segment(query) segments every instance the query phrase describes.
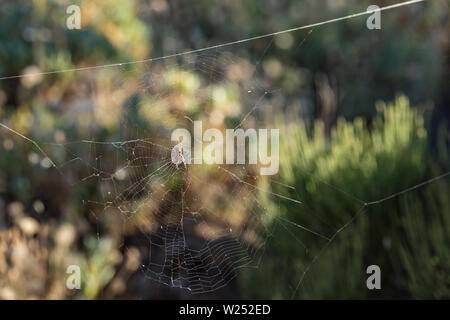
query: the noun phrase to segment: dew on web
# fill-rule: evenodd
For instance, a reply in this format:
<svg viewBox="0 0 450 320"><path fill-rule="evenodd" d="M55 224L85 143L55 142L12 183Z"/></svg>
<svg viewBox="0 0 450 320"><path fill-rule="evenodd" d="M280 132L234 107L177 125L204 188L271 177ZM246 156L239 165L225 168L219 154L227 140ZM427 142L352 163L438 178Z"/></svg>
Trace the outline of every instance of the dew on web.
<svg viewBox="0 0 450 320"><path fill-rule="evenodd" d="M117 225L111 227L122 236L120 246L123 250L127 246L126 237L138 231L145 236L144 257L139 270L148 278L174 288L181 288L193 294L212 292L229 284L239 273L242 268L258 269L265 255L276 255L267 245L269 239L275 241L272 228L281 228L297 246L303 257L302 262L293 261L297 273L292 275L291 297L296 296L310 270L336 237L371 207L447 177L447 173L375 200L361 199L347 191L344 183L336 185L305 171L312 183L323 185L327 192L324 196L342 197L348 204L348 216L331 219L324 212L308 205L307 195L299 194L295 187L277 177L260 177L257 165L191 165L189 160L193 155L185 153L183 161L174 164L172 151L176 143L169 138L175 128L185 128L192 131L194 120L202 120L211 127L237 129L275 127L277 119L273 116L273 110L284 105L278 87L260 71L264 64L267 74L279 72L279 65L273 60L265 63L273 48L275 34L270 37L256 38L244 45L258 44L254 57L239 57L239 42L233 49L220 47L139 63L137 73L130 77L128 64L118 64L106 70L95 70L100 80L90 89L80 93L76 99L95 101L96 109L92 105L78 114L69 114L63 121L77 121L82 129L76 133L76 139L53 143L34 140L1 123L2 128L34 145L37 150L60 174L62 179L74 189L83 183L97 198L85 193L80 200L102 228L107 220ZM290 202L293 215L272 215L264 199L269 198L276 200ZM293 30L303 34L294 46L297 50L308 43L308 39L315 36L311 27L303 31ZM98 137L100 129L95 126L95 121L102 124L104 140L92 140L92 136ZM268 182L276 184L277 190L266 187Z"/></svg>

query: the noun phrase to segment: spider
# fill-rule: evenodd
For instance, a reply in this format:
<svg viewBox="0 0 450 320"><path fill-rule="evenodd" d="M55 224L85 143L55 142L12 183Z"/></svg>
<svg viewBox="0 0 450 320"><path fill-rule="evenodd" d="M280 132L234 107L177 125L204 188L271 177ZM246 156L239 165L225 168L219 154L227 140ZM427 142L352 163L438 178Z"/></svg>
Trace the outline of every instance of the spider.
<svg viewBox="0 0 450 320"><path fill-rule="evenodd" d="M185 169L187 169L186 166L185 159L183 155L183 149L181 146L178 150L177 154L177 158L176 167L178 170L178 165L182 163L183 164Z"/></svg>

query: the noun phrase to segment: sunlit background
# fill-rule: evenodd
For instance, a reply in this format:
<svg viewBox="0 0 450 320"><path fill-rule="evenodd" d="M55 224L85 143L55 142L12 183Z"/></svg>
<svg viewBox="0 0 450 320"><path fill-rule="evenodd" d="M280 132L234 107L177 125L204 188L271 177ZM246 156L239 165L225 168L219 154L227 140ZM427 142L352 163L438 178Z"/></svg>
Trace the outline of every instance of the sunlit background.
<svg viewBox="0 0 450 320"><path fill-rule="evenodd" d="M368 30L365 16L316 27L179 56L172 55L365 11L370 4L385 6L397 1L325 0L178 1L166 0L78 1L32 0L28 1L3 1L0 5L0 77L20 76L0 80L0 299L195 299L199 298L330 299L450 298L450 253L449 150L449 1L429 1L382 12L380 30ZM193 120L201 120L205 128L280 128L280 170L276 176L259 176L259 165L192 165L178 169L170 162L171 132L176 128L192 129ZM367 290L367 266L380 266L382 290ZM74 4L81 8L81 29L68 30L66 7ZM81 289L67 289L67 268L75 264L81 269Z"/></svg>

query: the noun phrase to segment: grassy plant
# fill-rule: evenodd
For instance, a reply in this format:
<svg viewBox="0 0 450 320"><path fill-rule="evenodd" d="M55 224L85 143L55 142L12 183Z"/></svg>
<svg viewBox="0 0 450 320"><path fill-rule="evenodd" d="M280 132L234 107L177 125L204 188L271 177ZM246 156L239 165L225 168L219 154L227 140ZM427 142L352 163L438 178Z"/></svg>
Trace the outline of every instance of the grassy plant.
<svg viewBox="0 0 450 320"><path fill-rule="evenodd" d="M252 294L257 297L287 298L293 294L298 298L329 298L450 297L448 245L450 241L450 227L448 193L448 180L444 179L389 199L385 197L418 184L430 177L438 175L436 167L427 150L427 136L422 115L417 109L410 108L408 99L400 95L393 104L378 103L378 114L369 125L359 118L352 121L339 120L328 138L325 133L321 122L316 122L310 131L304 124L291 124L284 127L281 141L280 180L296 188L291 189L266 181L261 182L261 187L295 198L300 198L304 204L298 205L288 201L268 198L267 193L261 193L261 198L267 209L266 222L273 230L266 261L261 267L261 272L246 274L245 281L251 282ZM366 267L372 264L379 265L382 271L382 290L369 291L366 286ZM331 242L286 221L293 222L328 238L335 236ZM360 209L364 209L356 219L351 220ZM267 278L272 277L269 284L259 281ZM347 227L340 232L335 233L348 223ZM303 271L308 271L301 282Z"/></svg>

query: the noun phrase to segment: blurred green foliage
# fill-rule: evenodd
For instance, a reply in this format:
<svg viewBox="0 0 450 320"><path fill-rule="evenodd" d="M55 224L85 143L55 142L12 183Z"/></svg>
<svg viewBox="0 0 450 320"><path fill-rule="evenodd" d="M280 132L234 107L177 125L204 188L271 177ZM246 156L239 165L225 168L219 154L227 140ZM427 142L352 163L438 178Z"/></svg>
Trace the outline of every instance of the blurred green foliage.
<svg viewBox="0 0 450 320"><path fill-rule="evenodd" d="M303 123L287 125L282 134L280 173L281 180L296 189L287 188L264 180L261 184L264 188L301 200L303 204L294 206L291 202L284 200L270 200L266 193L261 193L261 198L267 209L267 222L274 230L267 250L270 257L267 264L263 263L259 271L246 274L252 286L244 285L255 297L289 298L294 291L296 298L397 298L401 297L420 298L448 298L450 294L450 262L448 248L450 243L449 190L448 181L442 180L391 198L385 197L423 182L431 175L438 175L439 170L427 147L427 137L423 118L419 111L410 107L407 98L400 96L391 104L377 103L378 114L370 125L360 118L350 122L341 118L328 139L324 132L323 124L319 120L309 131ZM365 287L366 267L372 264L380 265L382 273L382 291L372 292ZM309 232L308 229L334 240L330 242ZM308 271L299 289L295 289L304 272ZM284 221L291 221L307 229L301 229ZM292 239L294 230L299 238ZM443 154L448 154L448 150L441 150Z"/></svg>
<svg viewBox="0 0 450 320"><path fill-rule="evenodd" d="M272 232L260 267L242 273L239 297L259 298L301 298L375 298L402 297L449 298L450 282L448 180L442 180L382 202L364 205L417 184L448 169L448 129L441 125L437 153L430 146L429 110L410 108L407 97L399 96L393 104L373 103L378 100L391 101L397 92L404 92L414 105L437 105L448 90L448 6L440 0L382 13L382 32L367 30L364 19L352 19L314 29L281 35L188 57L112 68L0 81L0 121L41 145L61 167L60 171L51 169L49 161L30 142L0 128L0 230L8 229L8 240L0 244L0 298L90 298L115 297L114 279L124 288L126 280L121 253L126 219L86 204L83 199L100 200L103 192L95 180L79 181L93 173L72 160L77 157L90 164L96 163L95 154L101 154L106 164L123 161L114 150L103 146L88 148L71 142L82 140L117 141L133 138L168 138L168 129L174 127L181 116L209 120L212 126L237 125L257 101L246 98L255 83L265 90L276 88L277 93L264 95L260 105L270 105L269 114L278 120L282 138L280 182L296 187L291 189L264 179L258 182L262 188L302 200L302 205L283 200L274 200L262 192L258 199L264 206L260 216ZM201 1L131 0L114 1L106 0L3 1L0 7L0 76L60 70L157 57L325 20L365 10L374 1L301 0ZM231 191L234 185L221 175L202 172L203 187L193 199L197 202L210 201L221 215L221 203L204 195L214 182ZM79 263L87 273L81 292L73 295L64 288L67 263ZM382 292L369 292L365 286L365 267L377 263L382 269ZM77 3L82 9L82 29L66 30L66 7ZM41 227L37 237L34 233L17 236L16 227L30 217ZM7 250L19 246L31 249L11 263ZM239 215L253 204L230 198L224 203L240 205L235 215ZM21 278L26 279L38 277L45 282L38 290L25 281L16 281ZM38 265L36 273L27 274L24 261ZM247 120L262 123L257 109ZM348 223L330 244L322 236L330 237ZM167 188L177 188L178 180L169 178ZM143 213L135 219L145 223L148 217ZM296 286L306 270L306 276L297 291ZM299 117L305 122L293 123Z"/></svg>

